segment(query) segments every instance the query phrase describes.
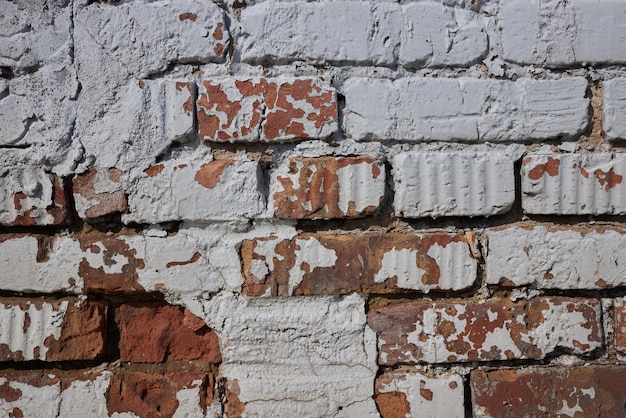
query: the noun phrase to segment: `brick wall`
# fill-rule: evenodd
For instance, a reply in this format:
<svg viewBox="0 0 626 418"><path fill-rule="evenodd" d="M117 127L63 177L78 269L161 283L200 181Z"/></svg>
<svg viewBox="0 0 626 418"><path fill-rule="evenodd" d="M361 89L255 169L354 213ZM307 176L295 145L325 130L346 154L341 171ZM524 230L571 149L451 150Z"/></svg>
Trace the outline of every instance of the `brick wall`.
<svg viewBox="0 0 626 418"><path fill-rule="evenodd" d="M625 416L626 399L626 157L626 3L579 0L286 1L276 0L0 0L0 415L14 417L132 416L147 417L312 417Z"/></svg>

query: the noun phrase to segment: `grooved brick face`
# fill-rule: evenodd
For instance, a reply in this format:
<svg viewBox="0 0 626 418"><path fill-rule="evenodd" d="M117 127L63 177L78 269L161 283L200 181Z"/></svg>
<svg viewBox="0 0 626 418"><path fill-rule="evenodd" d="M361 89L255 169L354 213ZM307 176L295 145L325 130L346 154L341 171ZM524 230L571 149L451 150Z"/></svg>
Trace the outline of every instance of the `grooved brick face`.
<svg viewBox="0 0 626 418"><path fill-rule="evenodd" d="M559 347L577 354L589 353L602 345L600 318L600 305L596 300L556 298L536 298L526 301L512 302L505 299L491 299L482 303L470 302L421 302L405 303L375 308L368 312L368 324L378 334L379 364L392 365L403 363L435 363L523 359L541 359Z"/></svg>
<svg viewBox="0 0 626 418"><path fill-rule="evenodd" d="M142 304L123 304L120 309L120 360L127 362L157 362L184 360L198 360L216 363L221 362L221 356L217 336L204 322L186 309L180 307L158 303Z"/></svg>
<svg viewBox="0 0 626 418"><path fill-rule="evenodd" d="M584 365L586 366L550 367L532 367L521 370L511 369L490 371L474 370L471 374L471 385L474 416L489 417L553 416L620 417L626 415L626 394L623 389L626 385L626 372L623 367L615 366Z"/></svg>
<svg viewBox="0 0 626 418"><path fill-rule="evenodd" d="M249 295L316 295L346 293L353 291L369 293L391 293L406 289L427 292L431 290L460 290L472 285L476 277L476 260L472 257L475 241L473 235L430 234L422 236L399 233L382 234L343 235L323 234L302 234L290 240L280 240L273 238L262 238L245 241L241 250L245 280L242 291Z"/></svg>
<svg viewBox="0 0 626 418"><path fill-rule="evenodd" d="M272 197L275 209L274 216L279 218L312 219L347 218L371 215L379 209L385 194L385 167L378 161L371 157L352 157L338 158L334 157L306 158L297 157L289 160L288 165L273 173L270 193Z"/></svg>
<svg viewBox="0 0 626 418"><path fill-rule="evenodd" d="M273 79L260 78L250 79L224 79L209 79L202 81L197 99L199 134L201 140L224 142L283 141L287 140L328 137L337 130L337 105L335 91L319 80L311 78Z"/></svg>

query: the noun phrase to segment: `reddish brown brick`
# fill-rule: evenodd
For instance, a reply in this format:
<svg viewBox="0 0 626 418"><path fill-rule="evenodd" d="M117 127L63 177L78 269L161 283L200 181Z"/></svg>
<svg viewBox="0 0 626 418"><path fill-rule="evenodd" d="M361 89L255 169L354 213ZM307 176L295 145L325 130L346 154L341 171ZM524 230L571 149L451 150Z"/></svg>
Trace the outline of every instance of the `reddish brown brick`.
<svg viewBox="0 0 626 418"><path fill-rule="evenodd" d="M107 317L107 306L104 302L80 301L75 298L50 301L18 299L3 300L0 305L0 361L44 360L48 361L71 360L91 360L99 358L104 354Z"/></svg>
<svg viewBox="0 0 626 418"><path fill-rule="evenodd" d="M626 366L609 366L587 365L583 367L570 366L566 367L532 367L521 369L511 369L490 371L476 370L471 373L471 386L474 416L489 417L545 417L569 416L574 417L626 417Z"/></svg>
<svg viewBox="0 0 626 418"><path fill-rule="evenodd" d="M291 158L286 165L273 174L270 193L275 207L275 217L281 218L310 219L349 218L369 215L377 212L384 198L385 192L385 169L381 162L371 157L339 157L301 158Z"/></svg>
<svg viewBox="0 0 626 418"><path fill-rule="evenodd" d="M430 363L524 359L540 359L560 348L576 354L590 353L603 345L600 321L601 309L598 301L590 299L574 299L558 297L549 297L513 302L507 299L491 299L480 303L473 301L447 302L410 302L372 308L368 314L368 324L378 335L379 363L387 365L402 363Z"/></svg>
<svg viewBox="0 0 626 418"><path fill-rule="evenodd" d="M74 177L73 182L74 199L77 211L80 217L87 220L97 220L103 217L118 213L124 212L127 207L127 201L125 193L120 182L121 171L114 168L109 169L92 167L86 172Z"/></svg>
<svg viewBox="0 0 626 418"><path fill-rule="evenodd" d="M621 352L626 353L626 298L615 300L614 309L614 321L615 345L617 350Z"/></svg>
<svg viewBox="0 0 626 418"><path fill-rule="evenodd" d="M445 289L458 290L471 286L476 277L476 260L471 256L475 238L471 235L431 234L420 236L413 234L399 233L377 234L372 233L359 235L309 234L300 235L288 241L271 238L261 238L244 242L241 250L245 281L243 288L245 294L257 296L264 295L269 291L273 295L318 295L344 293L355 291L366 293L382 293L397 292L403 289L425 291Z"/></svg>
<svg viewBox="0 0 626 418"><path fill-rule="evenodd" d="M125 304L120 307L119 317L120 327L120 359L125 362L160 362L180 360L199 360L217 363L221 361L221 357L218 339L214 331L208 328L205 322L184 308L158 302L156 303L147 303Z"/></svg>

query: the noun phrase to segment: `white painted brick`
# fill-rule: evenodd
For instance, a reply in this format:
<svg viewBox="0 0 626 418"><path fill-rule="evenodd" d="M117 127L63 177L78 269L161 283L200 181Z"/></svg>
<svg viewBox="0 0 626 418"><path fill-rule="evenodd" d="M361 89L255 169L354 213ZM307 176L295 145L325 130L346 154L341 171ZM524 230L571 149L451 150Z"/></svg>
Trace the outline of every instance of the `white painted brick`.
<svg viewBox="0 0 626 418"><path fill-rule="evenodd" d="M412 217L467 216L488 216L508 212L515 200L514 162L510 156L498 153L403 153L395 156L393 161L395 188L395 197L394 204L396 216Z"/></svg>
<svg viewBox="0 0 626 418"><path fill-rule="evenodd" d="M486 54L487 50L487 36L481 21L476 13L458 8L446 6L440 3L430 1L406 5L403 9L402 34L399 58L402 65L407 67L428 66L464 66L469 65Z"/></svg>
<svg viewBox="0 0 626 418"><path fill-rule="evenodd" d="M626 231L618 228L598 228L582 227L569 229L553 229L546 226L537 226L528 228L513 227L489 230L486 235L488 239L488 250L486 258L486 281L490 284L512 284L516 286L534 285L540 288L573 289L599 289L626 285L624 273L626 266Z"/></svg>
<svg viewBox="0 0 626 418"><path fill-rule="evenodd" d="M170 160L150 168L133 180L131 185L127 188L128 198L128 213L121 218L126 223L133 222L154 224L163 222L183 220L196 221L233 220L258 216L265 208L265 197L260 190L260 169L257 162L242 160L215 161L211 162Z"/></svg>
<svg viewBox="0 0 626 418"><path fill-rule="evenodd" d="M435 140L492 141L548 139L561 136L570 137L581 133L587 127L589 99L585 98L587 82L584 78L575 77L558 80L538 80L522 79L515 82L500 80L480 80L464 78L452 79L410 77L396 80L357 78L349 79L342 88L347 102L344 114L345 128L348 136L357 140L379 140L420 141Z"/></svg>
<svg viewBox="0 0 626 418"><path fill-rule="evenodd" d="M617 78L603 82L602 88L603 96L603 129L608 139L626 139L626 78Z"/></svg>
<svg viewBox="0 0 626 418"><path fill-rule="evenodd" d="M523 64L532 64L550 67L560 67L570 65L607 64L618 64L626 62L626 4L620 1L575 0L564 2L553 0L511 0L502 2L500 17L504 55L504 59Z"/></svg>
<svg viewBox="0 0 626 418"><path fill-rule="evenodd" d="M378 2L308 2L299 1L295 2L264 2L241 10L241 55L243 61L252 63L270 61L274 64L297 60L304 60L316 63L332 62L337 63L349 62L382 65L391 65L395 63L400 40L400 23L402 19L401 9L398 5Z"/></svg>
<svg viewBox="0 0 626 418"><path fill-rule="evenodd" d="M626 173L626 157L623 153L614 155L608 154L530 154L524 158L521 172L522 184L522 206L525 213L538 214L578 215L591 214L605 214L618 215L626 213L626 183L623 183L623 177Z"/></svg>
<svg viewBox="0 0 626 418"><path fill-rule="evenodd" d="M446 373L435 377L416 372L409 372L394 371L385 373L376 379L376 394L390 394L395 395L400 394L405 395L407 411L401 410L406 418L429 417L439 417L460 418L465 417L464 408L464 387L463 378L457 373ZM390 408L398 408L398 404L390 402L387 407L384 396L376 400L381 411L390 411Z"/></svg>
<svg viewBox="0 0 626 418"><path fill-rule="evenodd" d="M202 303L202 315L219 336L223 359L220 373L228 380L227 387L238 387L238 398L245 406L244 416L296 416L319 417L334 416L340 408L359 402L359 416L368 417L378 416L372 399L376 364L375 336L365 323L364 300L355 293L340 300L328 297L267 299L238 297L227 292Z"/></svg>
<svg viewBox="0 0 626 418"><path fill-rule="evenodd" d="M134 80L117 91L117 98L111 103L111 107L101 115L93 117L88 110L80 114L77 122L79 135L87 153L95 158L95 164L101 167L116 167L125 171L138 165L147 165L155 160L157 156L165 152L174 141L187 142L194 133L193 99L193 84L183 79L160 79L158 80Z"/></svg>
<svg viewBox="0 0 626 418"><path fill-rule="evenodd" d="M20 411L23 417L54 418L58 417L58 409L57 404L60 398L61 386L61 382L51 377L52 381L47 384L36 385L18 381L11 381L4 377L0 377L0 385L7 388L8 390L19 391L20 396L16 399L8 398L10 399L0 398L0 415L6 417L17 416Z"/></svg>

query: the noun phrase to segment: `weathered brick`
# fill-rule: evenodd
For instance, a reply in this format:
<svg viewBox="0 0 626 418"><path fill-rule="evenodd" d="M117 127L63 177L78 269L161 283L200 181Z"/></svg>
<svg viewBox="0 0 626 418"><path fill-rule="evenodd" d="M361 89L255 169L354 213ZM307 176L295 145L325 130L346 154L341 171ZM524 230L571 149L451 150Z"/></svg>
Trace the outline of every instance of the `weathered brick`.
<svg viewBox="0 0 626 418"><path fill-rule="evenodd" d="M626 139L626 78L618 78L610 80L604 81L602 85L603 111L603 129L608 139Z"/></svg>
<svg viewBox="0 0 626 418"><path fill-rule="evenodd" d="M319 79L309 78L219 78L206 80L201 83L197 100L199 132L200 139L220 142L283 141L287 140L328 137L337 130L337 104L335 90Z"/></svg>
<svg viewBox="0 0 626 418"><path fill-rule="evenodd" d="M593 214L603 214L620 215L626 213L626 183L623 183L623 175L626 175L626 156L622 154L613 155L608 154L532 154L524 157L521 171L522 183L522 206L525 213L538 214L578 215Z"/></svg>
<svg viewBox="0 0 626 418"><path fill-rule="evenodd" d="M451 7L435 2L422 2L403 6L403 13L401 43L399 58L400 64L409 67L432 66L463 66L470 65L484 56L488 48L488 42L483 23L478 14L472 11L455 7Z"/></svg>
<svg viewBox="0 0 626 418"><path fill-rule="evenodd" d="M241 53L243 61L254 63L268 61L275 63L303 60L321 64L328 62L334 63L353 62L363 64L388 65L395 63L400 40L400 22L402 18L401 9L398 5L379 2L315 2L295 1L291 2L264 2L241 10Z"/></svg>
<svg viewBox="0 0 626 418"><path fill-rule="evenodd" d="M116 368L112 371L92 370L87 369L67 371L33 370L1 370L0 375L0 415L11 417L66 417L87 416L91 417L128 416L154 417L197 416L216 417L220 409L213 398L214 377L211 373L195 372L171 372L158 370L142 371L130 371Z"/></svg>
<svg viewBox="0 0 626 418"><path fill-rule="evenodd" d="M396 216L412 217L469 216L487 216L499 214L509 211L515 200L514 160L509 156L499 153L403 153L395 156L393 162L395 189L394 205Z"/></svg>
<svg viewBox="0 0 626 418"><path fill-rule="evenodd" d="M618 299L615 299L614 304L614 343L617 350L623 353L626 353L626 298L622 298Z"/></svg>
<svg viewBox="0 0 626 418"><path fill-rule="evenodd" d="M48 361L71 360L91 360L101 357L104 353L106 329L107 305L101 302L83 301L76 299L69 299L50 302L20 299L5 299L0 302L0 361L16 361L39 360Z"/></svg>
<svg viewBox="0 0 626 418"><path fill-rule="evenodd" d="M626 367L611 365L587 365L583 366L551 367L535 367L489 371L475 370L471 374L471 385L474 416L487 417L557 416L582 417L620 417L626 415L626 393L623 389L626 384Z"/></svg>
<svg viewBox="0 0 626 418"><path fill-rule="evenodd" d="M0 288L4 290L23 292L124 293L160 291L186 292L191 291L218 291L223 285L222 279L217 280L211 276L213 269L207 259L206 250L200 240L181 231L174 236L128 235L93 232L76 235L59 235L55 236L15 234L0 236L0 261L4 267L0 271Z"/></svg>
<svg viewBox="0 0 626 418"><path fill-rule="evenodd" d="M120 307L119 317L120 329L120 360L126 362L150 362L157 363L166 361L187 360L198 360L219 363L221 359L218 340L216 334L210 330L204 321L182 307L157 302L153 303L141 303L125 304Z"/></svg>
<svg viewBox="0 0 626 418"><path fill-rule="evenodd" d="M272 295L276 296L333 294L350 292L379 293L397 292L403 290L415 290L426 292L433 290L460 290L471 286L475 282L477 271L477 261L472 255L475 250L475 237L471 234L432 234L422 235L402 233L366 234L359 235L309 234L299 235L287 241L274 238L261 238L244 242L241 250L245 280L242 291L249 295Z"/></svg>
<svg viewBox="0 0 626 418"><path fill-rule="evenodd" d="M77 134L86 152L94 158L94 167L115 167L125 172L152 163L159 156L166 152L169 147L176 143L186 142L195 136L193 95L195 90L195 85L189 81L182 79L131 80L118 88L116 97L103 109L87 107L79 113L77 123Z"/></svg>
<svg viewBox="0 0 626 418"><path fill-rule="evenodd" d="M312 219L348 218L359 217L376 213L384 199L386 178L384 164L371 157L330 157L308 158L300 157L292 158L272 173L270 192L275 211L274 216L279 218Z"/></svg>
<svg viewBox="0 0 626 418"><path fill-rule="evenodd" d="M328 297L281 298L273 299L239 297L229 293L223 293L209 300L198 301L207 321L217 332L222 343L223 362L220 367L221 374L226 380L226 400L225 409L227 416L267 416L302 417L355 416L376 417L376 407L372 398L377 367L375 359L375 337L366 324L363 298L355 294L339 299Z"/></svg>
<svg viewBox="0 0 626 418"><path fill-rule="evenodd" d="M576 66L594 64L620 64L626 62L626 7L624 3L616 1L600 2L589 0L574 0L564 3L553 1L527 0L512 0L504 2L500 11L500 26L502 31L503 59L522 64L533 64L548 67Z"/></svg>
<svg viewBox="0 0 626 418"><path fill-rule="evenodd" d="M75 206L78 214L81 218L89 221L93 221L112 214L122 213L126 210L127 204L126 196L120 181L121 171L114 168L107 169L103 168L91 167L88 171L74 177L73 182L73 189Z"/></svg>
<svg viewBox="0 0 626 418"><path fill-rule="evenodd" d="M421 302L403 303L371 309L368 315L368 325L378 334L379 364L389 365L404 363L435 363L524 359L541 359L560 348L576 354L587 354L602 346L602 338L600 321L601 309L599 301L587 299L572 299L559 297L541 298L515 302L505 299L492 298L482 303L472 301L456 302Z"/></svg>
<svg viewBox="0 0 626 418"><path fill-rule="evenodd" d="M488 284L496 284L511 286L533 285L542 288L571 289L600 289L626 285L626 279L623 273L626 268L626 231L617 227L592 227L583 225L572 227L551 227L547 226L494 228L487 231L488 247L486 258L486 280Z"/></svg>
<svg viewBox="0 0 626 418"><path fill-rule="evenodd" d="M191 221L200 221L231 220L257 217L265 208L265 197L260 187L261 173L258 163L244 159L234 160L204 161L171 160L148 167L136 177L127 189L128 197L128 213L121 218L126 223L134 222L154 224L163 222L184 220Z"/></svg>
<svg viewBox="0 0 626 418"><path fill-rule="evenodd" d="M66 193L63 182L58 176L47 173L40 169L32 167L33 168L9 169L5 177L0 177L0 185L3 197L0 201L0 225L9 226L60 225L65 223L68 213Z"/></svg>
<svg viewBox="0 0 626 418"><path fill-rule="evenodd" d="M405 417L439 416L452 418L456 417L460 418L465 417L464 406L464 384L463 379L460 375L453 373L448 373L436 376L428 376L424 374L398 371L384 372L376 381L375 394L374 398L382 418Z"/></svg>
<svg viewBox="0 0 626 418"><path fill-rule="evenodd" d="M346 134L355 140L409 141L452 140L475 141L534 140L575 136L583 132L588 123L588 111L589 99L585 97L588 82L579 76L554 80L542 80L520 79L516 81L498 80L481 80L466 78L449 79L441 78L408 77L395 80L363 78L350 78L343 86L343 93L346 99L344 115Z"/></svg>

